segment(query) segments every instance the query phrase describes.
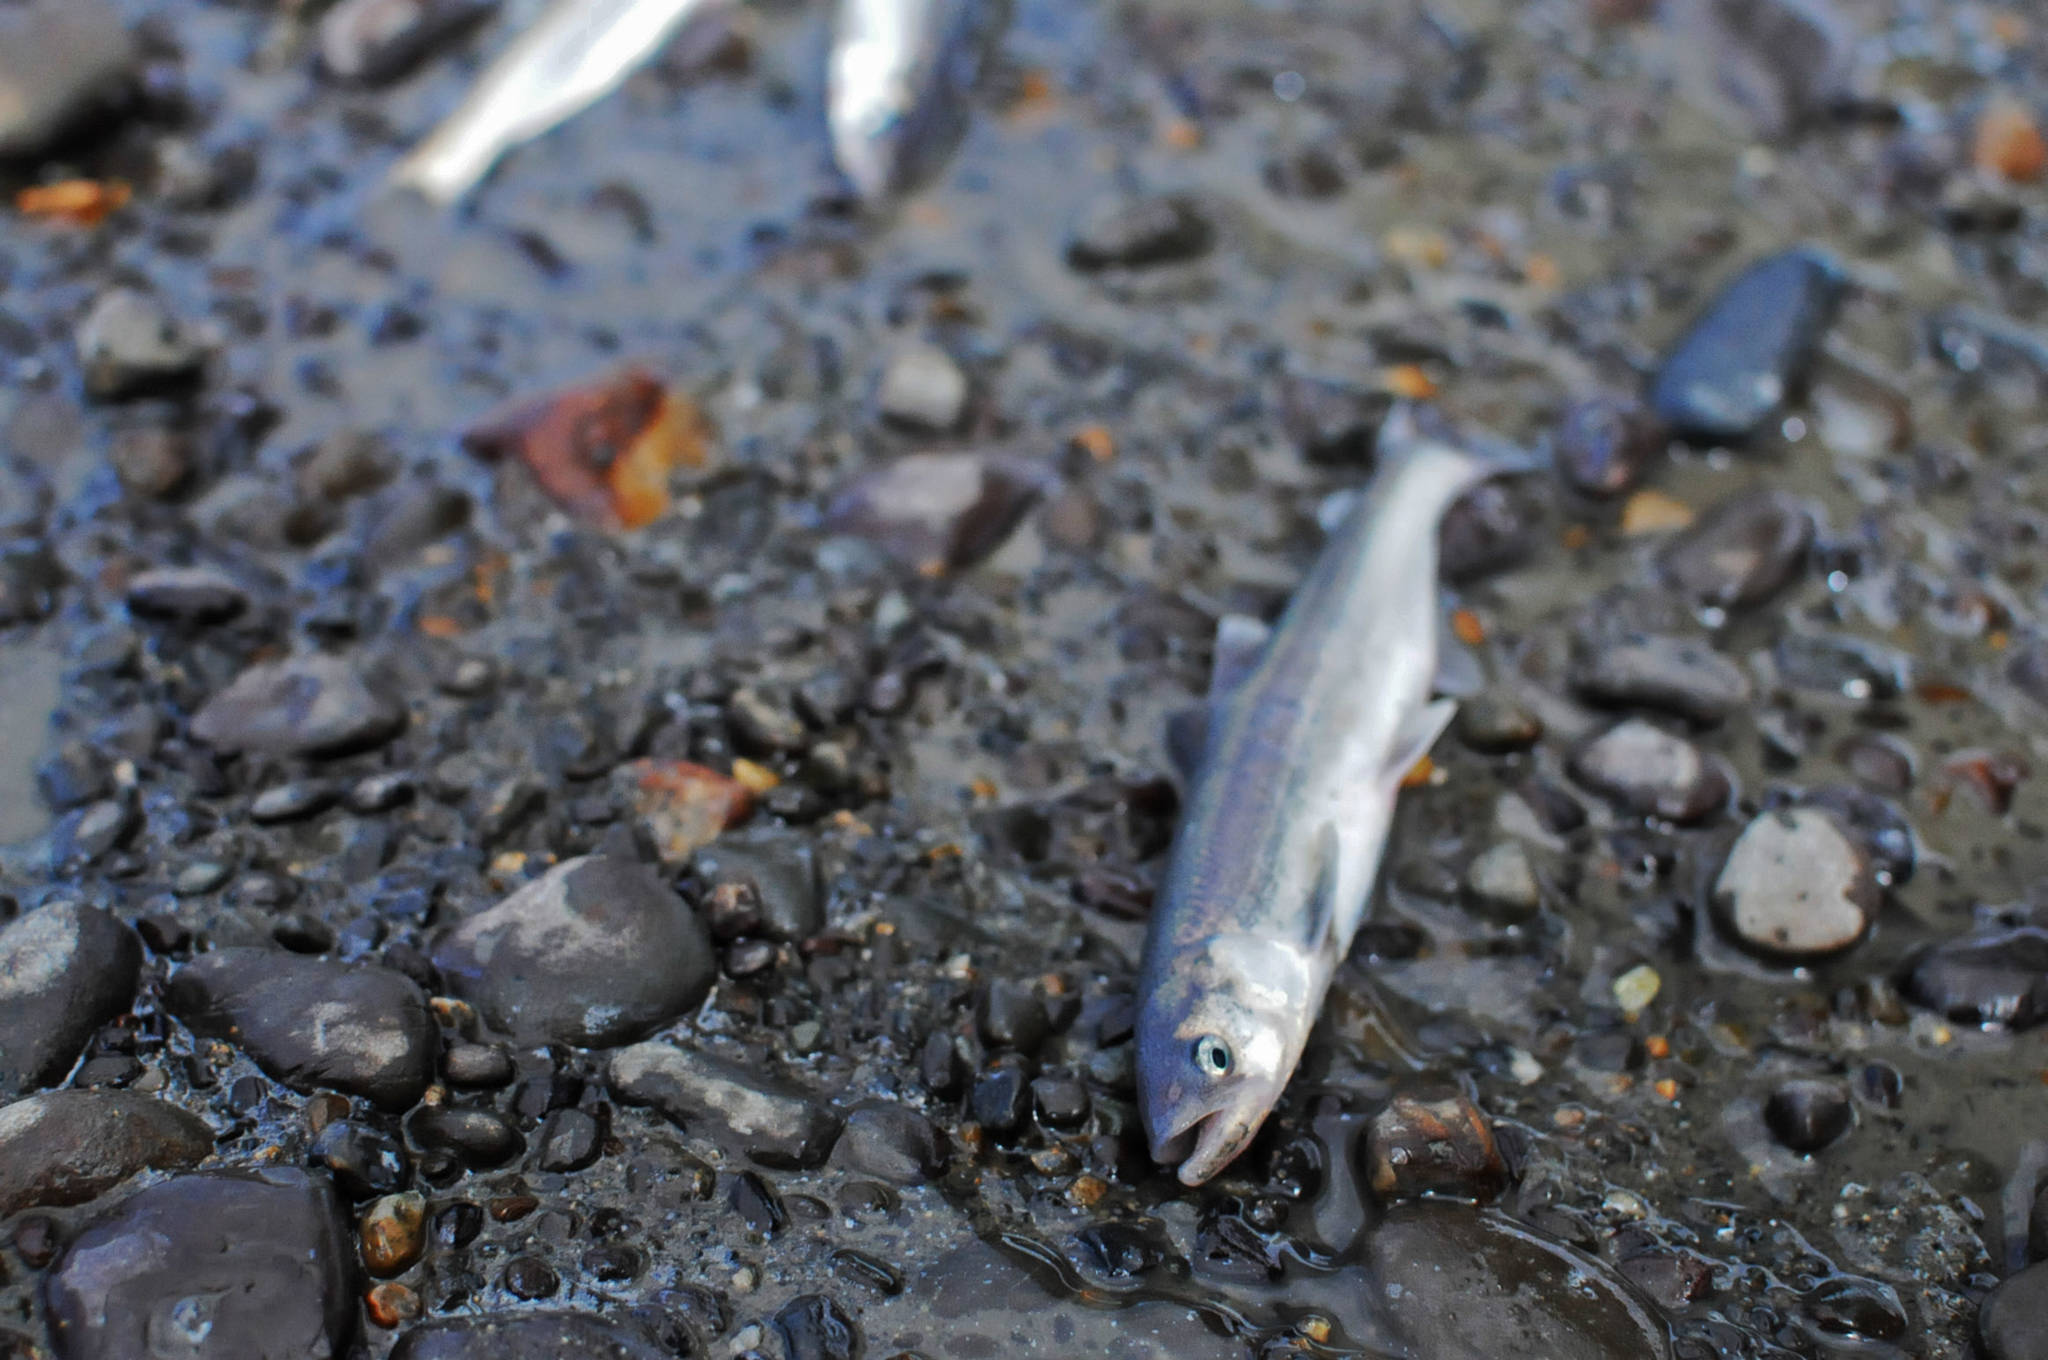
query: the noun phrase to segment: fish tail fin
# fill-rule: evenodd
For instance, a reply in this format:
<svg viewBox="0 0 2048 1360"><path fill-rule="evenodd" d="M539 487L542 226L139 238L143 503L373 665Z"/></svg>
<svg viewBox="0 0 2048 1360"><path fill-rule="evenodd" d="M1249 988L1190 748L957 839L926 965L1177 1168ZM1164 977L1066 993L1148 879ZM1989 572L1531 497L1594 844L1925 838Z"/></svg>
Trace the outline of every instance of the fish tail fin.
<svg viewBox="0 0 2048 1360"><path fill-rule="evenodd" d="M1391 409L1381 425L1376 444L1377 460L1382 471L1418 460L1427 460L1441 465L1448 495L1453 499L1485 481L1498 477L1527 475L1545 470L1540 455L1486 431L1458 431L1437 408L1411 402L1399 402Z"/></svg>

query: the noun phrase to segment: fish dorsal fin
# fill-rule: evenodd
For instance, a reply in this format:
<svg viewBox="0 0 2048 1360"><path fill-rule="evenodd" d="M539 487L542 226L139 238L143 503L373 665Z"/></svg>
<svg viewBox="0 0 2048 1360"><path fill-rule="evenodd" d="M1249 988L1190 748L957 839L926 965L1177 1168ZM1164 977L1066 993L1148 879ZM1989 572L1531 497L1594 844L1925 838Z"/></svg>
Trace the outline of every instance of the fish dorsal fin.
<svg viewBox="0 0 2048 1360"><path fill-rule="evenodd" d="M1399 781L1428 753L1447 727L1457 711L1457 702L1451 698L1439 699L1416 710L1408 717L1395 737L1383 775L1392 780Z"/></svg>
<svg viewBox="0 0 2048 1360"><path fill-rule="evenodd" d="M1257 668L1264 658L1272 633L1271 626L1247 615L1229 614L1219 618L1216 628L1208 700L1212 706L1227 702Z"/></svg>

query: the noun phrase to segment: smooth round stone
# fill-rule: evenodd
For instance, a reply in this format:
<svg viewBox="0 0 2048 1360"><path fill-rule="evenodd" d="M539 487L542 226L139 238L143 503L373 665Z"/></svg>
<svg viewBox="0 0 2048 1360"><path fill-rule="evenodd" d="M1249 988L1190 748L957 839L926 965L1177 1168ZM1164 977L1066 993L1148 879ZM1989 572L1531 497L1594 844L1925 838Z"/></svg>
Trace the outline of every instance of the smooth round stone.
<svg viewBox="0 0 2048 1360"><path fill-rule="evenodd" d="M1763 956L1791 961L1816 960L1846 951L1864 937L1879 903L1879 892L1864 850L1823 809L1796 807L1762 814L1750 823L1733 846L1716 882L1714 904L1716 917L1739 944Z"/></svg>
<svg viewBox="0 0 2048 1360"><path fill-rule="evenodd" d="M1784 1082L1771 1093L1764 1106L1764 1120L1774 1137L1788 1149L1805 1155L1820 1151L1847 1132L1854 1118L1847 1085L1838 1081L1802 1078Z"/></svg>

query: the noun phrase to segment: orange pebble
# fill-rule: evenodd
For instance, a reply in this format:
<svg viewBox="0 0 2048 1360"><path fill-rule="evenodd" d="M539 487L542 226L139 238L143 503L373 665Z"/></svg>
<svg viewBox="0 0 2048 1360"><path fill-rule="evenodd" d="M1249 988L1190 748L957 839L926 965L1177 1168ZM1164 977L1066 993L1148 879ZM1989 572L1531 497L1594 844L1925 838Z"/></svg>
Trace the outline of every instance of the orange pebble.
<svg viewBox="0 0 2048 1360"><path fill-rule="evenodd" d="M2039 179L2048 168L2048 145L2031 110L2015 99L1999 98L1986 109L1977 126L1972 158L1980 168L2015 183L2028 183Z"/></svg>
<svg viewBox="0 0 2048 1360"><path fill-rule="evenodd" d="M366 1310L372 1322L381 1329L395 1329L403 1323L418 1317L422 1311L420 1301L416 1293L406 1285L395 1282L385 1282L373 1287L366 1296Z"/></svg>
<svg viewBox="0 0 2048 1360"><path fill-rule="evenodd" d="M1477 646L1484 642L1487 635L1481 620L1470 610L1462 608L1454 611L1451 617L1452 631L1458 640L1468 646Z"/></svg>

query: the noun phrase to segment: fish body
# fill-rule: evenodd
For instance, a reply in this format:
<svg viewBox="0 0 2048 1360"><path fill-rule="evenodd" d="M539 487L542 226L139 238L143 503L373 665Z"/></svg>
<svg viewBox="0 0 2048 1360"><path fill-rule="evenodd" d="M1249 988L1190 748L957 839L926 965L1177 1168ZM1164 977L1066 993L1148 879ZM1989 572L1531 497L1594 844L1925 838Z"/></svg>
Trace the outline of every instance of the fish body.
<svg viewBox="0 0 2048 1360"><path fill-rule="evenodd" d="M966 132L973 96L1010 21L1011 0L839 0L828 68L828 123L834 159L862 199L874 203L905 194L927 183L943 167Z"/></svg>
<svg viewBox="0 0 2048 1360"><path fill-rule="evenodd" d="M456 202L481 180L507 151L543 134L604 98L659 52L687 20L724 6L729 0L556 0L491 66L453 114L392 171L391 183L414 188L438 204Z"/></svg>
<svg viewBox="0 0 2048 1360"><path fill-rule="evenodd" d="M1212 690L1213 710L1202 761L1149 932L1141 975L1137 1037L1140 1104L1155 1160L1178 1164L1180 1179L1192 1186L1209 1179L1247 1146L1293 1074L1330 982L1363 917L1388 835L1401 780L1443 731L1455 708L1451 700L1432 701L1440 622L1437 534L1442 515L1462 494L1499 469L1448 444L1419 440L1392 461L1332 538L1254 663L1218 662L1242 678Z"/></svg>

